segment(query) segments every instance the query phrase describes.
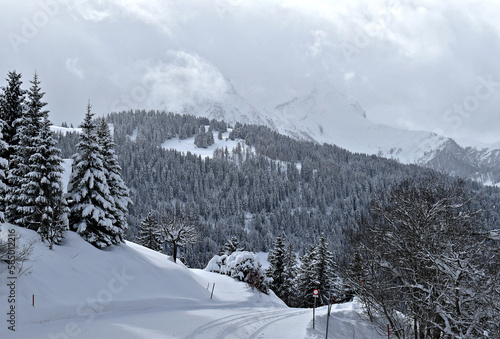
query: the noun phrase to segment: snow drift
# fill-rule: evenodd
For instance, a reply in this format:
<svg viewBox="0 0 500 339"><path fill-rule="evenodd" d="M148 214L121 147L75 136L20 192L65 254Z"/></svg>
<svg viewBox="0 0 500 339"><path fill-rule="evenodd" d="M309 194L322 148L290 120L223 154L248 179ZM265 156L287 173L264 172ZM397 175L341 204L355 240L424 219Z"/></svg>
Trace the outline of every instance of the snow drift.
<svg viewBox="0 0 500 339"><path fill-rule="evenodd" d="M263 295L248 288L246 284L218 274L188 269L180 263L175 264L170 257L130 242L111 246L104 250L100 250L86 242L75 232L67 232L64 244L49 251L47 244L41 243L37 232L5 223L0 225L0 236L5 243L9 230L22 238L16 247L33 242L33 251L29 260L23 264L24 274L14 274L15 286L15 333L0 325L0 338L21 337L25 338L40 337L58 338L75 337L94 337L96 332L101 337L129 337L132 329L123 324L123 317L129 317L140 323L144 321L144 314L206 309L237 304L241 307L286 307L275 295ZM7 299L10 292L6 280L9 276L7 263L0 261L0 305L2 314L6 314L9 307ZM207 283L217 283L215 296L210 300L211 291L207 289ZM148 337L147 331L138 337ZM161 323L149 326L167 326ZM171 321L176 324L176 318ZM173 331L179 330L174 326Z"/></svg>

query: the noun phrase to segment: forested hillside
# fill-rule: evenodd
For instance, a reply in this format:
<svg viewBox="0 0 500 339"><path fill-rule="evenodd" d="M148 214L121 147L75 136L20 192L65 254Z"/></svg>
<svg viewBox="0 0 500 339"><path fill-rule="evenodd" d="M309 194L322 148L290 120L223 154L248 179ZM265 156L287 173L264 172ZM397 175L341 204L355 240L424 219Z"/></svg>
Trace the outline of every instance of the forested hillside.
<svg viewBox="0 0 500 339"><path fill-rule="evenodd" d="M184 249L182 254L190 266L203 267L231 236L236 236L245 249L255 251L268 251L272 246L275 237L283 232L296 249L303 252L324 233L339 264L346 263L350 236L367 216L369 203L375 192L383 192L392 184L409 177L420 177L431 171L414 165L402 165L397 162L377 157L351 153L332 145L320 145L310 142L297 141L260 126L236 124L230 131L229 138L241 141L235 149L216 151L213 157L204 159L195 155L161 148L161 144L171 138L194 138L202 126L219 138L229 129L226 123L192 116L158 112L135 111L109 114L106 121L113 125L116 150L122 169L123 178L130 189L130 197L135 204L129 207L129 229L126 237L134 240L140 221L150 212L159 216L176 206L189 215L199 218L200 241ZM500 190L468 181L467 188L478 194L473 205L484 210L481 220L491 228L498 228L500 218L497 210L500 203ZM59 137L59 144L65 158L71 157L76 137L70 133Z"/></svg>

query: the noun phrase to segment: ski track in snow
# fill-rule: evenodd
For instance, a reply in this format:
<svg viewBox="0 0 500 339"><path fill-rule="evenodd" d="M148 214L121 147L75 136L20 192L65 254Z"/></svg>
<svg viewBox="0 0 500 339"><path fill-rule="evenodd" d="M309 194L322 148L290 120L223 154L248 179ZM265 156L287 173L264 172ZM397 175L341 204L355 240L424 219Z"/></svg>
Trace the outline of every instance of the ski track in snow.
<svg viewBox="0 0 500 339"><path fill-rule="evenodd" d="M292 310L278 309L278 310L254 312L240 314L223 317L199 327L192 332L186 339L205 338L213 338L222 339L230 337L230 335L234 334L233 338L241 338L256 339L265 328L282 320L292 317L302 315L309 312L306 310L299 310L301 311ZM247 326L254 324L256 328L251 328L252 333L243 333L248 336L243 337L240 335L244 334L237 331L243 330L248 331L249 327Z"/></svg>

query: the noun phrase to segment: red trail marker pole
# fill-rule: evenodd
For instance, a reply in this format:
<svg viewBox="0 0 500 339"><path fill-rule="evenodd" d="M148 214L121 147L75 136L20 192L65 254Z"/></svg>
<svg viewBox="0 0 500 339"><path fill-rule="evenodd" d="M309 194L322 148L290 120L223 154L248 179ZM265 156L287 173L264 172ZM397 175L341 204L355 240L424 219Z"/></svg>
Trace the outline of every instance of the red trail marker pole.
<svg viewBox="0 0 500 339"><path fill-rule="evenodd" d="M32 298L32 305L34 308L35 304L35 298L33 293Z"/></svg>

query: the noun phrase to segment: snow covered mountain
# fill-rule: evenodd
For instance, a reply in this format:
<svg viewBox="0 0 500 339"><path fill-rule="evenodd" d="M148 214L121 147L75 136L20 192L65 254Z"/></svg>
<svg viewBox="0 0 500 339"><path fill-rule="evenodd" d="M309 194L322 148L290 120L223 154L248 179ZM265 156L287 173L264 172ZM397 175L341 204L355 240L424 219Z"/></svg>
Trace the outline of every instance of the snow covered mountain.
<svg viewBox="0 0 500 339"><path fill-rule="evenodd" d="M293 138L321 143L334 144L353 152L371 154L393 159L406 164L418 164L451 174L465 177L489 184L500 183L500 144L492 145L458 143L452 139L429 132L404 130L370 121L361 105L330 85L319 85L307 95L293 98L286 102L271 108L256 108L244 100L230 84L229 89L221 99L211 101L207 100L196 106L188 106L183 109L185 113L221 120L233 124L237 122L264 125Z"/></svg>
<svg viewBox="0 0 500 339"><path fill-rule="evenodd" d="M227 89L222 97L216 100L206 99L194 105L185 105L183 109L182 113L205 117L221 121L221 119L231 124L239 122L243 124L250 124L267 125L267 118L257 109L243 99L237 92L232 84L227 80Z"/></svg>

